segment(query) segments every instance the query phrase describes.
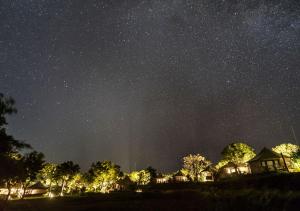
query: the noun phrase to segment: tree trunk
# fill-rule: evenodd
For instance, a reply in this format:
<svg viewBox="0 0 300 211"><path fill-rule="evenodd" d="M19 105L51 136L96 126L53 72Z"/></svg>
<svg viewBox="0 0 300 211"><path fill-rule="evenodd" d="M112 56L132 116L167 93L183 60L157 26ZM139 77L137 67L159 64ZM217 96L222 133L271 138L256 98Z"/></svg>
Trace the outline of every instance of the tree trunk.
<svg viewBox="0 0 300 211"><path fill-rule="evenodd" d="M0 211L4 211L7 205L7 203L9 199L11 192L11 185L8 181L7 184L8 194L6 196L4 202L3 200L3 204L0 204Z"/></svg>
<svg viewBox="0 0 300 211"><path fill-rule="evenodd" d="M28 186L29 185L25 184L23 186L23 193L21 197L21 199L25 199L24 198L26 195L26 191Z"/></svg>
<svg viewBox="0 0 300 211"><path fill-rule="evenodd" d="M49 188L48 193L49 191L48 196L50 196L52 187L52 181L51 179L49 186Z"/></svg>
<svg viewBox="0 0 300 211"><path fill-rule="evenodd" d="M5 204L7 202L10 196L11 192L11 186L10 182L7 182L7 185L8 193L5 199Z"/></svg>
<svg viewBox="0 0 300 211"><path fill-rule="evenodd" d="M65 181L63 181L63 184L61 190L60 196L64 195L63 194L64 187L65 185Z"/></svg>

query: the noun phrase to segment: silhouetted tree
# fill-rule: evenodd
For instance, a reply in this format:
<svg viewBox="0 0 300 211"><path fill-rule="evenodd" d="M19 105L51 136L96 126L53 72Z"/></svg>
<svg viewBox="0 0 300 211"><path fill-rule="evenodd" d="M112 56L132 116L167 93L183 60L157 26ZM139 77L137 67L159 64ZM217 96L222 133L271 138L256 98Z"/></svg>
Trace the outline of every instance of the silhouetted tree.
<svg viewBox="0 0 300 211"><path fill-rule="evenodd" d="M24 198L25 197L27 188L30 184L31 183L37 179L37 175L39 172L43 167L45 160L44 162L44 157L43 153L37 152L38 151L33 151L23 156L21 160L22 170L22 172L20 176L20 180L22 184L23 194L22 193L22 198Z"/></svg>
<svg viewBox="0 0 300 211"><path fill-rule="evenodd" d="M6 169L0 171L0 183L5 184L8 189L8 193L6 197L6 202L11 194L11 189L14 185L18 183L19 179L20 171L22 170L21 165L21 157L20 150L27 148L31 146L23 142L17 140L12 136L7 134L5 127L7 124L6 116L17 112L17 111L14 105L15 103L13 99L9 97L5 97L1 92L0 94L0 163L1 169Z"/></svg>
<svg viewBox="0 0 300 211"><path fill-rule="evenodd" d="M150 166L146 168L146 172L147 170L150 174L151 179L150 179L152 183L153 181L154 183L154 181L157 176L157 170Z"/></svg>

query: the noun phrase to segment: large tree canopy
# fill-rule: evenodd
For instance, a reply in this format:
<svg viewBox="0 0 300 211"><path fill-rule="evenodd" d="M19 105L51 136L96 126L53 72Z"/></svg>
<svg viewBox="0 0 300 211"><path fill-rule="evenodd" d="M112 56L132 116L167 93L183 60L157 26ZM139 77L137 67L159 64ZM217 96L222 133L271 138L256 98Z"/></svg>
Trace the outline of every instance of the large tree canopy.
<svg viewBox="0 0 300 211"><path fill-rule="evenodd" d="M129 177L131 181L135 183L139 186L142 185L146 185L150 183L151 177L151 173L149 171L145 170L142 170L138 171L134 171L129 174Z"/></svg>
<svg viewBox="0 0 300 211"><path fill-rule="evenodd" d="M20 181L20 177L24 171L24 166L22 162L23 161L22 156L20 150L24 148L30 148L30 145L29 145L17 140L12 136L7 134L5 126L7 123L6 116L18 112L14 106L14 101L11 97L6 97L0 93L0 163L1 169L6 169L0 171L0 185L4 185L8 188L8 192L6 200L8 200L12 186L16 184Z"/></svg>
<svg viewBox="0 0 300 211"><path fill-rule="evenodd" d="M297 169L295 170L300 171L300 146L298 145L293 144L289 143L284 143L279 145L278 145L272 148L273 151L283 155L291 158L292 166L292 168Z"/></svg>
<svg viewBox="0 0 300 211"><path fill-rule="evenodd" d="M200 177L202 171L208 167L211 163L211 162L204 157L199 154L193 155L191 154L183 158L183 164L184 170L186 170L188 175L191 179L193 181L199 181L201 180Z"/></svg>
<svg viewBox="0 0 300 211"><path fill-rule="evenodd" d="M245 163L254 157L255 155L254 149L248 145L244 143L240 142L236 143L232 143L226 146L221 153L222 157L221 161L218 163L216 167L219 168L225 165L229 162L234 162L232 163L238 164Z"/></svg>
<svg viewBox="0 0 300 211"><path fill-rule="evenodd" d="M80 168L78 164L75 164L71 161L66 161L57 166L56 173L56 178L59 180L61 180L61 193L60 193L62 196L65 191L67 192L70 190L66 190L69 181L78 173L79 173Z"/></svg>
<svg viewBox="0 0 300 211"><path fill-rule="evenodd" d="M294 144L288 143L285 143L278 145L272 148L273 151L278 153L281 154L281 153L285 156L289 157L293 157L300 149L300 146Z"/></svg>
<svg viewBox="0 0 300 211"><path fill-rule="evenodd" d="M99 192L107 192L113 189L119 179L122 175L122 173L120 170L120 166L116 165L110 161L102 161L104 162L99 162L93 163L88 173L88 180L90 181L90 185L89 190Z"/></svg>
<svg viewBox="0 0 300 211"><path fill-rule="evenodd" d="M38 151L33 151L23 156L21 160L22 171L20 174L20 180L22 184L23 190L22 199L26 194L26 190L29 185L37 179L37 176L40 170L43 168L44 164L44 157L43 153L37 152Z"/></svg>

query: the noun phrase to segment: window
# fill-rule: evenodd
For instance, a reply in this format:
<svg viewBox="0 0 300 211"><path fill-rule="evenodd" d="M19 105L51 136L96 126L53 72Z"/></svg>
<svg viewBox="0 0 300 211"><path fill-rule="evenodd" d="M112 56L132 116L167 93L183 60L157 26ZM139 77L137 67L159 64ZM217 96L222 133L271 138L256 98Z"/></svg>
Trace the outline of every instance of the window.
<svg viewBox="0 0 300 211"><path fill-rule="evenodd" d="M266 166L266 164L263 160L261 163L261 166Z"/></svg>
<svg viewBox="0 0 300 211"><path fill-rule="evenodd" d="M206 180L213 180L213 177L211 176L206 176Z"/></svg>
<svg viewBox="0 0 300 211"><path fill-rule="evenodd" d="M269 166L273 166L273 161L267 161L267 165Z"/></svg>

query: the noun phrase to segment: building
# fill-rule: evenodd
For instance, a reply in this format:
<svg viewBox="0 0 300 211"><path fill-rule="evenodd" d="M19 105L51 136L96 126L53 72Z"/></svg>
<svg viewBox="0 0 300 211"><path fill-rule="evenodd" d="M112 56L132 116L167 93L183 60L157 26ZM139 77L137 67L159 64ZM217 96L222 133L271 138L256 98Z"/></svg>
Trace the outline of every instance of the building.
<svg viewBox="0 0 300 211"><path fill-rule="evenodd" d="M289 171L288 168L290 165L290 158L287 157L277 153L269 149L265 148L263 148L260 153L255 156L255 157L248 161L249 165L250 165L251 171L254 174L267 172L282 171Z"/></svg>
<svg viewBox="0 0 300 211"><path fill-rule="evenodd" d="M26 195L40 195L44 194L48 192L48 188L44 186L41 182L38 182L28 187L26 191Z"/></svg>
<svg viewBox="0 0 300 211"><path fill-rule="evenodd" d="M184 174L180 171L178 171L174 176L175 183L176 182L188 182L189 180L187 176L183 175Z"/></svg>
<svg viewBox="0 0 300 211"><path fill-rule="evenodd" d="M26 196L41 195L46 194L48 190L48 188L44 186L39 182L36 183L30 186L26 189ZM20 198L24 192L24 191L25 190L20 187L12 187L11 190L10 194L13 198L14 197ZM7 195L9 191L8 190L7 188L0 188L0 195Z"/></svg>
<svg viewBox="0 0 300 211"><path fill-rule="evenodd" d="M168 183L169 181L169 179L165 177L157 177L156 179L155 177L155 181L157 184Z"/></svg>
<svg viewBox="0 0 300 211"><path fill-rule="evenodd" d="M214 181L214 176L217 171L216 169L211 166L208 166L205 170L201 172L201 176L200 176L203 180L204 182L213 181Z"/></svg>
<svg viewBox="0 0 300 211"><path fill-rule="evenodd" d="M218 173L218 177L221 178L223 178L233 176L239 175L250 174L251 172L249 165L246 163L234 164L236 163L230 162L220 168Z"/></svg>

